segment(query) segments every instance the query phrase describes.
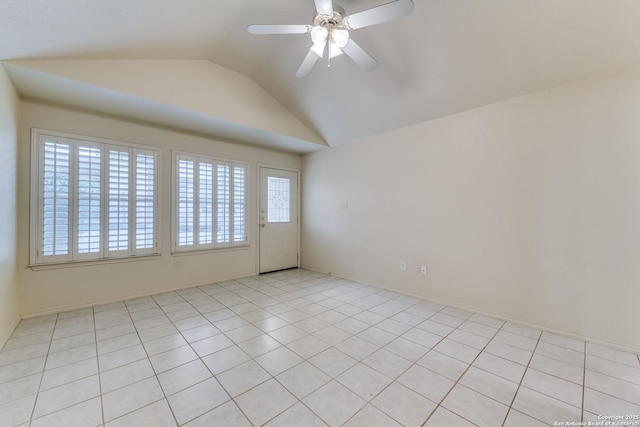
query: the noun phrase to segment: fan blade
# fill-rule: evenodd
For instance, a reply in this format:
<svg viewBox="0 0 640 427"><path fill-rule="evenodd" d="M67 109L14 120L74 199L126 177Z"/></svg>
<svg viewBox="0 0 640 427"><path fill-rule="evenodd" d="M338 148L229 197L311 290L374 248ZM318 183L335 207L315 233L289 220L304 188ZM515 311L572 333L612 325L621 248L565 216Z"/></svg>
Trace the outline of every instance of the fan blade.
<svg viewBox="0 0 640 427"><path fill-rule="evenodd" d="M402 18L409 15L413 11L414 5L413 0L398 0L345 17L348 27L353 30L382 23Z"/></svg>
<svg viewBox="0 0 640 427"><path fill-rule="evenodd" d="M333 13L333 7L332 0L314 0L315 2L316 9L318 14L325 15L332 15Z"/></svg>
<svg viewBox="0 0 640 427"><path fill-rule="evenodd" d="M311 28L309 25L249 25L246 30L251 34L257 35L274 34L304 34L309 32Z"/></svg>
<svg viewBox="0 0 640 427"><path fill-rule="evenodd" d="M350 38L346 45L341 50L363 69L367 71L372 71L376 69L378 65L377 61L372 57L363 49L355 42Z"/></svg>
<svg viewBox="0 0 640 427"><path fill-rule="evenodd" d="M310 49L298 70L296 76L300 78L305 77L311 70L319 58L319 56Z"/></svg>

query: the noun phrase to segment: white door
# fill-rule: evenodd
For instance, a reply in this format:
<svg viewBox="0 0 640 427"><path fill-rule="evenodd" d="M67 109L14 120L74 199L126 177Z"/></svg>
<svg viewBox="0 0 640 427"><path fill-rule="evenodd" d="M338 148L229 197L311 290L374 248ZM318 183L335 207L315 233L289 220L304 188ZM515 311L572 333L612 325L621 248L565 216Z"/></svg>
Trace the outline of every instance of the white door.
<svg viewBox="0 0 640 427"><path fill-rule="evenodd" d="M298 172L260 167L260 193L259 216L260 243L259 266L260 273L298 267Z"/></svg>

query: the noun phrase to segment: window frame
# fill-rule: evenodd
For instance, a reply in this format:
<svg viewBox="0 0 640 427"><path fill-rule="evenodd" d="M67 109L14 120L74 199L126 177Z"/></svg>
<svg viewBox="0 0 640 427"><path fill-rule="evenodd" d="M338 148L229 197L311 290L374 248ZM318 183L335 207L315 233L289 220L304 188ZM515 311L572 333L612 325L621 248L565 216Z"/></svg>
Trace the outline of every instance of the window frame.
<svg viewBox="0 0 640 427"><path fill-rule="evenodd" d="M137 259L144 257L161 255L161 195L162 157L161 148L46 129L31 128L30 189L30 267L67 266L79 263L99 263ZM44 141L53 141L69 144L69 190L68 215L69 219L67 235L67 253L59 256L44 256L44 232L42 224L44 215ZM100 242L98 252L79 253L79 232L80 224L78 210L80 197L78 192L79 174L78 154L80 147L100 148ZM109 251L108 243L109 237L108 204L109 194L109 151L115 149L129 152L128 215L128 250L120 252ZM138 154L150 153L154 154L153 199L153 240L155 244L150 248L136 248L136 175Z"/></svg>
<svg viewBox="0 0 640 427"><path fill-rule="evenodd" d="M172 151L172 195L171 210L172 214L171 239L171 252L176 255L193 252L220 251L218 250L245 248L249 247L249 224L248 220L249 186L250 167L249 162L212 156L204 154L179 151ZM191 203L193 236L190 244L180 244L180 201L181 197L180 179L180 164L182 160L192 162L193 180L191 184L193 198ZM211 243L202 243L198 241L199 236L200 198L200 170L203 163L212 165L211 200ZM218 166L229 166L228 185L228 241L218 243L218 221L219 203ZM236 218L234 212L236 195L235 176L235 168L242 168L244 172L243 193L244 201L243 205L244 240L236 240L235 235Z"/></svg>

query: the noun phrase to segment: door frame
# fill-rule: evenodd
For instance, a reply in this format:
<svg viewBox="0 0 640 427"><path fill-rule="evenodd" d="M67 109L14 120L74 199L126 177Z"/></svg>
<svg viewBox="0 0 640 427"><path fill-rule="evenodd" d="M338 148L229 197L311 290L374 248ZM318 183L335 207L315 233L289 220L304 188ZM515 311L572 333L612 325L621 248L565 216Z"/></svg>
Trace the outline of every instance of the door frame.
<svg viewBox="0 0 640 427"><path fill-rule="evenodd" d="M297 268L300 268L301 264L301 252L300 254L301 245L301 182L300 178L301 170L299 169L272 165L258 162L256 175L257 185L256 187L258 190L256 194L255 227L256 231L256 275L260 274L260 243L261 238L260 221L260 200L262 192L261 173L261 169L272 169L285 171L295 173L297 180L297 192L296 196L297 210L298 214L296 227L297 229Z"/></svg>

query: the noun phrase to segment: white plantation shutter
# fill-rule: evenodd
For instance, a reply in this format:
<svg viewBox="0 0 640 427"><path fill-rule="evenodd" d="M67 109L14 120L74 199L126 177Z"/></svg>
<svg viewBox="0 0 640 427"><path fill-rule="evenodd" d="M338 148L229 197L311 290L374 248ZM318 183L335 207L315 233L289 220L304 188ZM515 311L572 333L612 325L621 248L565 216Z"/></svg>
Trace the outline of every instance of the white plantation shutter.
<svg viewBox="0 0 640 427"><path fill-rule="evenodd" d="M213 208L214 204L213 191L214 184L213 167L213 163L207 162L199 162L199 168L198 215L198 248L213 247L214 243L213 239L214 221Z"/></svg>
<svg viewBox="0 0 640 427"><path fill-rule="evenodd" d="M217 216L216 220L217 224L217 238L216 243L220 246L230 243L230 219L229 215L230 209L230 164L217 164Z"/></svg>
<svg viewBox="0 0 640 427"><path fill-rule="evenodd" d="M155 234L157 226L155 209L156 191L156 156L154 151L136 149L135 152L135 224L135 243L134 250L137 255L143 254L154 253L156 249Z"/></svg>
<svg viewBox="0 0 640 427"><path fill-rule="evenodd" d="M34 162L32 166L32 240L31 263L36 264L98 259L157 253L157 213L158 151L142 147L118 145L96 140L90 141L76 136L69 138L55 132L34 130L33 135Z"/></svg>
<svg viewBox="0 0 640 427"><path fill-rule="evenodd" d="M130 197L130 150L125 150L113 148L109 148L108 153L108 215L107 219L108 237L107 236L108 243L107 248L109 256L129 255L129 221L130 215L129 211L130 205L129 201Z"/></svg>
<svg viewBox="0 0 640 427"><path fill-rule="evenodd" d="M76 212L77 218L76 222L77 226L76 237L77 241L76 254L77 259L101 257L102 251L101 237L102 221L102 197L101 193L102 177L101 159L102 151L98 144L79 143L76 151L77 167L76 171L77 181L77 201Z"/></svg>
<svg viewBox="0 0 640 427"><path fill-rule="evenodd" d="M71 168L71 142L65 138L48 137L42 136L39 141L40 166L39 195L40 205L38 223L40 244L37 253L37 260L43 263L45 259L53 261L64 261L70 259L70 235L71 229L70 224L71 182L70 178Z"/></svg>
<svg viewBox="0 0 640 427"><path fill-rule="evenodd" d="M174 228L174 247L176 251L201 250L244 245L248 242L246 230L246 191L247 165L243 163L232 163L202 156L176 153L174 208L175 215Z"/></svg>
<svg viewBox="0 0 640 427"><path fill-rule="evenodd" d="M178 210L177 214L178 230L178 245L185 248L194 248L194 233L194 183L195 179L194 168L195 161L188 157L180 157L178 160Z"/></svg>
<svg viewBox="0 0 640 427"><path fill-rule="evenodd" d="M235 164L233 166L233 186L234 190L233 197L233 240L234 244L242 244L247 243L246 220L246 166Z"/></svg>

